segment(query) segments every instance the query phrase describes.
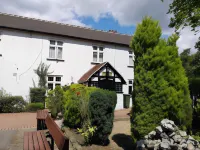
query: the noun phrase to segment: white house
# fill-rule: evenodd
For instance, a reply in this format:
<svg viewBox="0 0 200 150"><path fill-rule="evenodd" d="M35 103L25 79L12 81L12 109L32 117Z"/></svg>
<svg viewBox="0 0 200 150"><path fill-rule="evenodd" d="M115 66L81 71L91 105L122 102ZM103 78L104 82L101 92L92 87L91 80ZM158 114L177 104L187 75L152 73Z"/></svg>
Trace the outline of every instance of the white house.
<svg viewBox="0 0 200 150"><path fill-rule="evenodd" d="M131 36L119 34L112 30L107 32L92 29L42 20L6 14L0 14L0 88L4 88L5 90L13 95L22 95L27 100L29 100L29 88L33 86L33 80L38 84L38 78L34 71L42 61L43 63L50 65L50 72L54 72L48 77L48 87L52 89L57 85L62 85L72 84L70 82L86 84L90 86L109 87L115 89L118 94L118 100L116 109L123 109L123 94L130 94L132 91L133 77L134 79L133 68L133 55L129 47Z"/></svg>

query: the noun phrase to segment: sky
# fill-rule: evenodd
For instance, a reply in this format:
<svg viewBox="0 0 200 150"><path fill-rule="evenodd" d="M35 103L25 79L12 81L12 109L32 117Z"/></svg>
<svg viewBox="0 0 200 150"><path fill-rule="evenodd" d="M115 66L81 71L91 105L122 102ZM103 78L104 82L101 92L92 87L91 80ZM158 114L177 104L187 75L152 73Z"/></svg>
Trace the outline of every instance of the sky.
<svg viewBox="0 0 200 150"><path fill-rule="evenodd" d="M99 30L106 30L104 31L113 30L117 30L118 33L133 35L136 29L137 24L141 22L144 16L152 16L154 19L159 20L163 32L162 37L166 38L171 35L174 31L174 29L169 28L168 25L169 24L171 15L167 13L169 5L172 0L166 0L162 3L161 0L0 0L0 12L41 19L75 25L79 26L83 26L93 28ZM181 31L180 37L177 43L180 52L187 48L192 48L192 52L195 52L194 45L200 35L194 35L194 34L189 27L188 27Z"/></svg>

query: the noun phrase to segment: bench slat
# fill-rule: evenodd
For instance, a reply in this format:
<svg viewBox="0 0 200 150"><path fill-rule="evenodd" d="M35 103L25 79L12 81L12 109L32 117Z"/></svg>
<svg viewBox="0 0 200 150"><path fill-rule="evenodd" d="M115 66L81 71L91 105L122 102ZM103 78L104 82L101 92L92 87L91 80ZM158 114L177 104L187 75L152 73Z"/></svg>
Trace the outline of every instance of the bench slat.
<svg viewBox="0 0 200 150"><path fill-rule="evenodd" d="M24 145L24 150L28 150L29 146L29 142L28 144L29 140L27 139L29 139L28 135L30 134L27 132L25 132L24 135L24 143L23 147Z"/></svg>
<svg viewBox="0 0 200 150"><path fill-rule="evenodd" d="M41 132L37 132L38 141L40 149L41 150L45 150L45 148L42 137L41 136L42 133Z"/></svg>
<svg viewBox="0 0 200 150"><path fill-rule="evenodd" d="M44 134L45 133L40 132L42 138L43 144L44 145L46 150L50 150L50 148L49 143L48 143L46 138Z"/></svg>
<svg viewBox="0 0 200 150"><path fill-rule="evenodd" d="M33 145L33 134L32 136L33 132L29 132L28 136L29 142L29 148L27 149L32 150L34 150Z"/></svg>
<svg viewBox="0 0 200 150"><path fill-rule="evenodd" d="M37 132L34 132L32 133L33 137L33 141L34 149L36 150L40 150L39 147L38 139L37 136Z"/></svg>

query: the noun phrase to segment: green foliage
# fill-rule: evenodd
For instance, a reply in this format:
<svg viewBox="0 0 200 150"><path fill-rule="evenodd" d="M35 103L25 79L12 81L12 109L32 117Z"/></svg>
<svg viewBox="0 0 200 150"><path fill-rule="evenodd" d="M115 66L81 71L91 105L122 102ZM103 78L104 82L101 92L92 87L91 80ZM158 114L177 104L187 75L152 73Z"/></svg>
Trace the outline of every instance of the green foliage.
<svg viewBox="0 0 200 150"><path fill-rule="evenodd" d="M35 111L40 110L44 109L44 104L42 103L29 103L26 108L26 111L31 112L37 112Z"/></svg>
<svg viewBox="0 0 200 150"><path fill-rule="evenodd" d="M97 89L94 87L87 87L83 85L79 84L72 84L69 88L64 94L64 101L63 106L64 106L63 110L64 118L64 124L69 127L74 128L79 127L84 124L86 124L83 122L88 122L88 103L90 95L90 93Z"/></svg>
<svg viewBox="0 0 200 150"><path fill-rule="evenodd" d="M161 38L161 28L158 23L159 22L153 20L149 17L145 17L142 22L138 25L135 33L132 39L131 46L133 50L135 55L134 68L134 78L133 105L131 119L131 128L132 134L134 139L139 139L143 137L159 125L160 121L165 118L168 118L174 121L178 125L183 128L187 127L188 129L191 127L192 117L192 113L191 100L189 96L188 81L183 68L182 63L178 55L178 47L176 47L177 35L172 35L167 41Z"/></svg>
<svg viewBox="0 0 200 150"><path fill-rule="evenodd" d="M56 118L58 113L62 111L63 108L62 108L64 97L64 92L62 88L63 87L57 86L56 86L54 90L50 90L47 95L47 98L45 99L47 108L51 111L52 117Z"/></svg>
<svg viewBox="0 0 200 150"><path fill-rule="evenodd" d="M104 90L100 89L97 90L91 93L89 104L90 117L91 125L97 127L93 140L96 142L100 142L103 144L107 143L108 137L112 131L113 125L114 113L113 104L112 102L107 95Z"/></svg>
<svg viewBox="0 0 200 150"><path fill-rule="evenodd" d="M30 97L31 103L35 103L40 102L44 104L45 100L45 98L46 90L43 88L30 88Z"/></svg>
<svg viewBox="0 0 200 150"><path fill-rule="evenodd" d="M12 113L23 112L25 109L26 104L27 104L23 99L21 96L2 96L4 97L0 97L0 113Z"/></svg>
<svg viewBox="0 0 200 150"><path fill-rule="evenodd" d="M38 75L39 79L38 87L39 86L41 88L46 88L47 80L47 76L53 72L48 72L50 65L46 65L45 63L41 63L36 70L33 71Z"/></svg>
<svg viewBox="0 0 200 150"><path fill-rule="evenodd" d="M173 17L171 18L169 26L173 28L174 26L176 30L177 30L184 27L188 26L192 27L194 31L200 26L200 5L199 0L172 0L174 1L170 4L168 13L171 14L173 14Z"/></svg>
<svg viewBox="0 0 200 150"><path fill-rule="evenodd" d="M92 139L94 135L96 130L97 130L96 126L91 127L93 126L90 127L89 124L85 130L83 129L79 129L78 127L78 132L81 133L82 137L83 135L86 143L86 144L90 144L92 141Z"/></svg>
<svg viewBox="0 0 200 150"><path fill-rule="evenodd" d="M104 90L105 94L107 94L109 101L110 101L114 104L111 105L113 105L113 109L115 109L117 102L117 95L115 91Z"/></svg>

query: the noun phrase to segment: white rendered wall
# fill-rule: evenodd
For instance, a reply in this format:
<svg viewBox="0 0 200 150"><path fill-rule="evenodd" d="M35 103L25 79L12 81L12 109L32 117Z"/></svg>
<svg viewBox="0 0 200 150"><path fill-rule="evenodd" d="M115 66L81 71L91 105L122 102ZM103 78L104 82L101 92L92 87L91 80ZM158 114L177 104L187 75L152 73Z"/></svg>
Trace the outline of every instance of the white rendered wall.
<svg viewBox="0 0 200 150"><path fill-rule="evenodd" d="M91 63L93 59L93 50L92 45L104 45L104 62L107 61L123 76L127 83L127 85L123 85L123 90L124 94L128 94L128 79L133 79L133 68L128 67L129 59L129 54L128 52L129 48L108 44L90 42L86 41L82 41L74 39L70 39L65 37L59 37L19 31L9 30L1 30L2 32L0 44L0 54L2 54L2 57L0 57L0 86L13 95L19 95L23 96L27 100L29 100L29 88L33 86L33 78L37 85L39 79L33 70L37 68L41 61L47 63L45 64L50 64L50 72L53 71L52 75L62 75L62 85L70 84L72 81L76 84L80 77L94 65ZM64 42L63 49L63 58L64 62L51 61L47 60L49 53L49 39L55 40L59 40ZM116 109L123 109L123 94L118 94L118 103ZM17 76L13 76L13 73L17 73Z"/></svg>

